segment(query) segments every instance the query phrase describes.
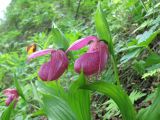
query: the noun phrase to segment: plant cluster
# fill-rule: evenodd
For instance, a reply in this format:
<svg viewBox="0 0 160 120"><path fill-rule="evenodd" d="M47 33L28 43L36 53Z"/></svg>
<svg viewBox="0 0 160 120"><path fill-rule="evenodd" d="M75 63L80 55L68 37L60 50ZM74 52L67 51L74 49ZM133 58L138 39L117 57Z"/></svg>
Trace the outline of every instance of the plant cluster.
<svg viewBox="0 0 160 120"><path fill-rule="evenodd" d="M145 1L139 0L122 2L118 0L114 0L109 2L105 1L98 2L97 0L86 0L86 2L80 0L74 4L69 0L57 2L57 1L52 2L51 0L38 2L29 0L13 0L6 14L6 21L2 21L2 24L0 28L2 39L0 46L2 46L0 56L0 87L0 119L5 120L15 119L26 120L46 119L53 120L71 120L114 119L114 118L126 120L159 120L160 116L160 91L159 80L160 76L159 34L160 18L159 14L160 3L156 1L153 4L151 0ZM81 14L89 15L94 12L93 19L87 18L83 18ZM152 79L152 83L147 86L147 80L149 83ZM67 26L71 27L68 33ZM67 8L69 14L65 14ZM63 10L63 14L57 13ZM140 85L133 83L138 81ZM77 19L74 22L71 18ZM97 6L96 10L92 6ZM74 15L71 11L76 11ZM75 29L75 25L80 29ZM53 22L51 18L55 17ZM57 22L59 20L64 22ZM26 50L23 48L27 46ZM123 17L127 17L125 20ZM120 18L115 18L115 16Z"/></svg>

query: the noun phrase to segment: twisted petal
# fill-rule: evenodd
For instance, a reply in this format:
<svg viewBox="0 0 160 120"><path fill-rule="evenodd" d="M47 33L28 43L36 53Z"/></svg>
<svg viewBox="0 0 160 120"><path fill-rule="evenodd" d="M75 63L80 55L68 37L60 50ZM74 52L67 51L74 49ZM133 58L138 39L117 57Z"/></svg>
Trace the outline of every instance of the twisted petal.
<svg viewBox="0 0 160 120"><path fill-rule="evenodd" d="M90 36L83 38L76 41L72 44L70 46L67 50L66 52L74 50L78 50L82 48L87 45L89 44L87 43L90 43L92 41L98 41L98 38L95 36Z"/></svg>
<svg viewBox="0 0 160 120"><path fill-rule="evenodd" d="M83 68L83 70L84 74L89 75L91 75L99 71L99 63L100 59L99 56L99 52L93 52L91 53L86 53L79 58L75 61L74 68L76 72L80 73Z"/></svg>
<svg viewBox="0 0 160 120"><path fill-rule="evenodd" d="M45 49L47 50L42 50L35 52L32 54L28 56L28 61L30 61L30 60L44 55L49 54L53 51L56 51L52 49Z"/></svg>
<svg viewBox="0 0 160 120"><path fill-rule="evenodd" d="M61 50L56 50L58 51L52 51L51 56L51 60L48 62L43 64L40 69L39 72L39 76L42 80L46 81L57 80L64 72L67 69L68 65L68 59L65 53Z"/></svg>

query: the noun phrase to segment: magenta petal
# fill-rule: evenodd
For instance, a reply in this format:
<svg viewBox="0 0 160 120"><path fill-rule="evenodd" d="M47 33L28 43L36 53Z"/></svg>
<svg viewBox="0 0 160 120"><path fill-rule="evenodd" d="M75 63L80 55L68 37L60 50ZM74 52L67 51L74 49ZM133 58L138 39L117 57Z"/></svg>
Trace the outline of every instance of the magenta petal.
<svg viewBox="0 0 160 120"><path fill-rule="evenodd" d="M105 43L101 41L100 44L99 52L100 56L100 65L102 66L100 66L103 70L104 65L103 67L103 64L106 64L108 60L109 55L108 51L108 47Z"/></svg>
<svg viewBox="0 0 160 120"><path fill-rule="evenodd" d="M80 73L83 68L83 70L84 74L89 75L91 75L99 71L99 63L100 59L99 56L99 52L93 52L91 53L86 53L79 58L75 61L74 68L76 72Z"/></svg>
<svg viewBox="0 0 160 120"><path fill-rule="evenodd" d="M30 61L30 60L44 55L49 54L53 51L56 51L52 49L45 49L47 50L42 50L35 52L32 54L28 56L28 61Z"/></svg>
<svg viewBox="0 0 160 120"><path fill-rule="evenodd" d="M7 98L5 102L7 106L14 100L17 100L15 102L15 106L17 101L18 101L18 97L19 97L18 93L16 89L9 89L11 88L4 90L3 92L6 97L7 95Z"/></svg>
<svg viewBox="0 0 160 120"><path fill-rule="evenodd" d="M76 72L80 73L83 68L84 74L89 75L90 75L100 72L104 69L108 59L108 49L105 43L103 42L93 42L90 46L89 50L79 58L75 61L74 68Z"/></svg>
<svg viewBox="0 0 160 120"><path fill-rule="evenodd" d="M51 65L50 67L51 62L50 61L45 63L41 66L41 67L38 74L39 74L39 76L42 80L47 81L48 79L49 70L51 69Z"/></svg>
<svg viewBox="0 0 160 120"><path fill-rule="evenodd" d="M100 42L95 42L91 43L90 47L89 45L89 50L87 52L99 51L99 56L100 54L99 58L100 56L100 67L103 68L103 63L106 63L108 58L108 46L102 41L98 41Z"/></svg>
<svg viewBox="0 0 160 120"><path fill-rule="evenodd" d="M53 52L51 54L51 60L48 62L43 64L40 69L39 72L39 76L42 80L46 81L57 80L64 72L68 66L68 59L66 55L62 50L57 50L59 51Z"/></svg>
<svg viewBox="0 0 160 120"><path fill-rule="evenodd" d="M8 97L5 102L7 107L8 105L9 107L9 104L14 100L14 96L12 95L8 96Z"/></svg>
<svg viewBox="0 0 160 120"><path fill-rule="evenodd" d="M84 38L83 38L76 41L72 44L70 46L67 50L66 52L74 50L78 50L82 48L87 45L89 45L87 44L91 41L98 41L98 38L95 36L89 36Z"/></svg>
<svg viewBox="0 0 160 120"><path fill-rule="evenodd" d="M18 98L19 95L18 94L17 90L13 88L14 89L9 88L7 90L6 88L3 92L5 96L8 96L13 95Z"/></svg>

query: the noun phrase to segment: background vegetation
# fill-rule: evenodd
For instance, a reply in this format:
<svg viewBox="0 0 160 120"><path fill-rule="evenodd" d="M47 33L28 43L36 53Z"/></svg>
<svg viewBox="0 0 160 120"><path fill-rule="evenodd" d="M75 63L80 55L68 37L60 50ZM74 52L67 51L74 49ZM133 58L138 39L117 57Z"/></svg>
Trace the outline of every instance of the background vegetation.
<svg viewBox="0 0 160 120"><path fill-rule="evenodd" d="M35 120L40 119L44 120L46 117L39 109L40 105L35 100L39 98L36 94L37 89L44 93L44 84L37 80L37 71L42 63L48 58L48 56L37 59L29 64L26 62L27 56L26 46L36 42L37 50L48 48L62 48L57 41L57 32L59 29L70 44L80 38L90 35L97 35L95 27L94 16L97 6L99 0L12 0L11 4L8 6L6 14L6 19L1 21L0 30L0 116L6 108L4 101L5 99L1 90L11 87L16 87L15 83L17 80L21 87L27 103L22 99L20 99L17 106L13 112L12 119L19 120L26 120L31 119ZM160 23L160 4L159 0L102 0L101 4L109 25L113 40L115 53L118 63L118 67L121 85L127 92L132 102L136 107L137 112L142 108L146 108L153 103L154 98L156 98L155 93L158 87L160 80ZM101 94L96 93L92 93L91 107L92 119L97 120L101 120L112 119L110 120L123 119L117 106L113 100ZM77 79L79 75L74 72L73 67L74 61L72 61L67 71L60 79L60 83L65 89L69 89L69 84ZM102 73L102 77L97 79L106 82L115 83L111 62L109 59L106 70ZM85 48L77 52L74 52L74 59L76 59L78 55L84 53L82 52L87 50ZM95 81L96 77L92 77L89 82ZM49 98L43 100L49 103ZM49 83L47 86L51 86Z"/></svg>

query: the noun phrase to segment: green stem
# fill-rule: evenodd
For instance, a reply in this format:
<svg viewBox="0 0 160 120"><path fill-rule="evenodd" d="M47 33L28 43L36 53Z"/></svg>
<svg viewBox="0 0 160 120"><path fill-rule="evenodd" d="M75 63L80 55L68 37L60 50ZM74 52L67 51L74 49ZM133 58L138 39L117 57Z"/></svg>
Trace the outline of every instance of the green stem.
<svg viewBox="0 0 160 120"><path fill-rule="evenodd" d="M55 81L56 83L58 91L57 89L57 94L59 97L61 93L60 90L58 80Z"/></svg>
<svg viewBox="0 0 160 120"><path fill-rule="evenodd" d="M33 100L29 101L25 101L25 104L28 105L28 104L32 106L32 107L36 109L40 109L40 108L33 104L32 101Z"/></svg>
<svg viewBox="0 0 160 120"><path fill-rule="evenodd" d="M75 19L77 19L80 6L81 2L81 0L79 0L78 5L76 12Z"/></svg>
<svg viewBox="0 0 160 120"><path fill-rule="evenodd" d="M112 62L114 71L115 78L117 82L117 85L120 86L120 82L118 72L117 64L114 53L113 55L111 55Z"/></svg>

